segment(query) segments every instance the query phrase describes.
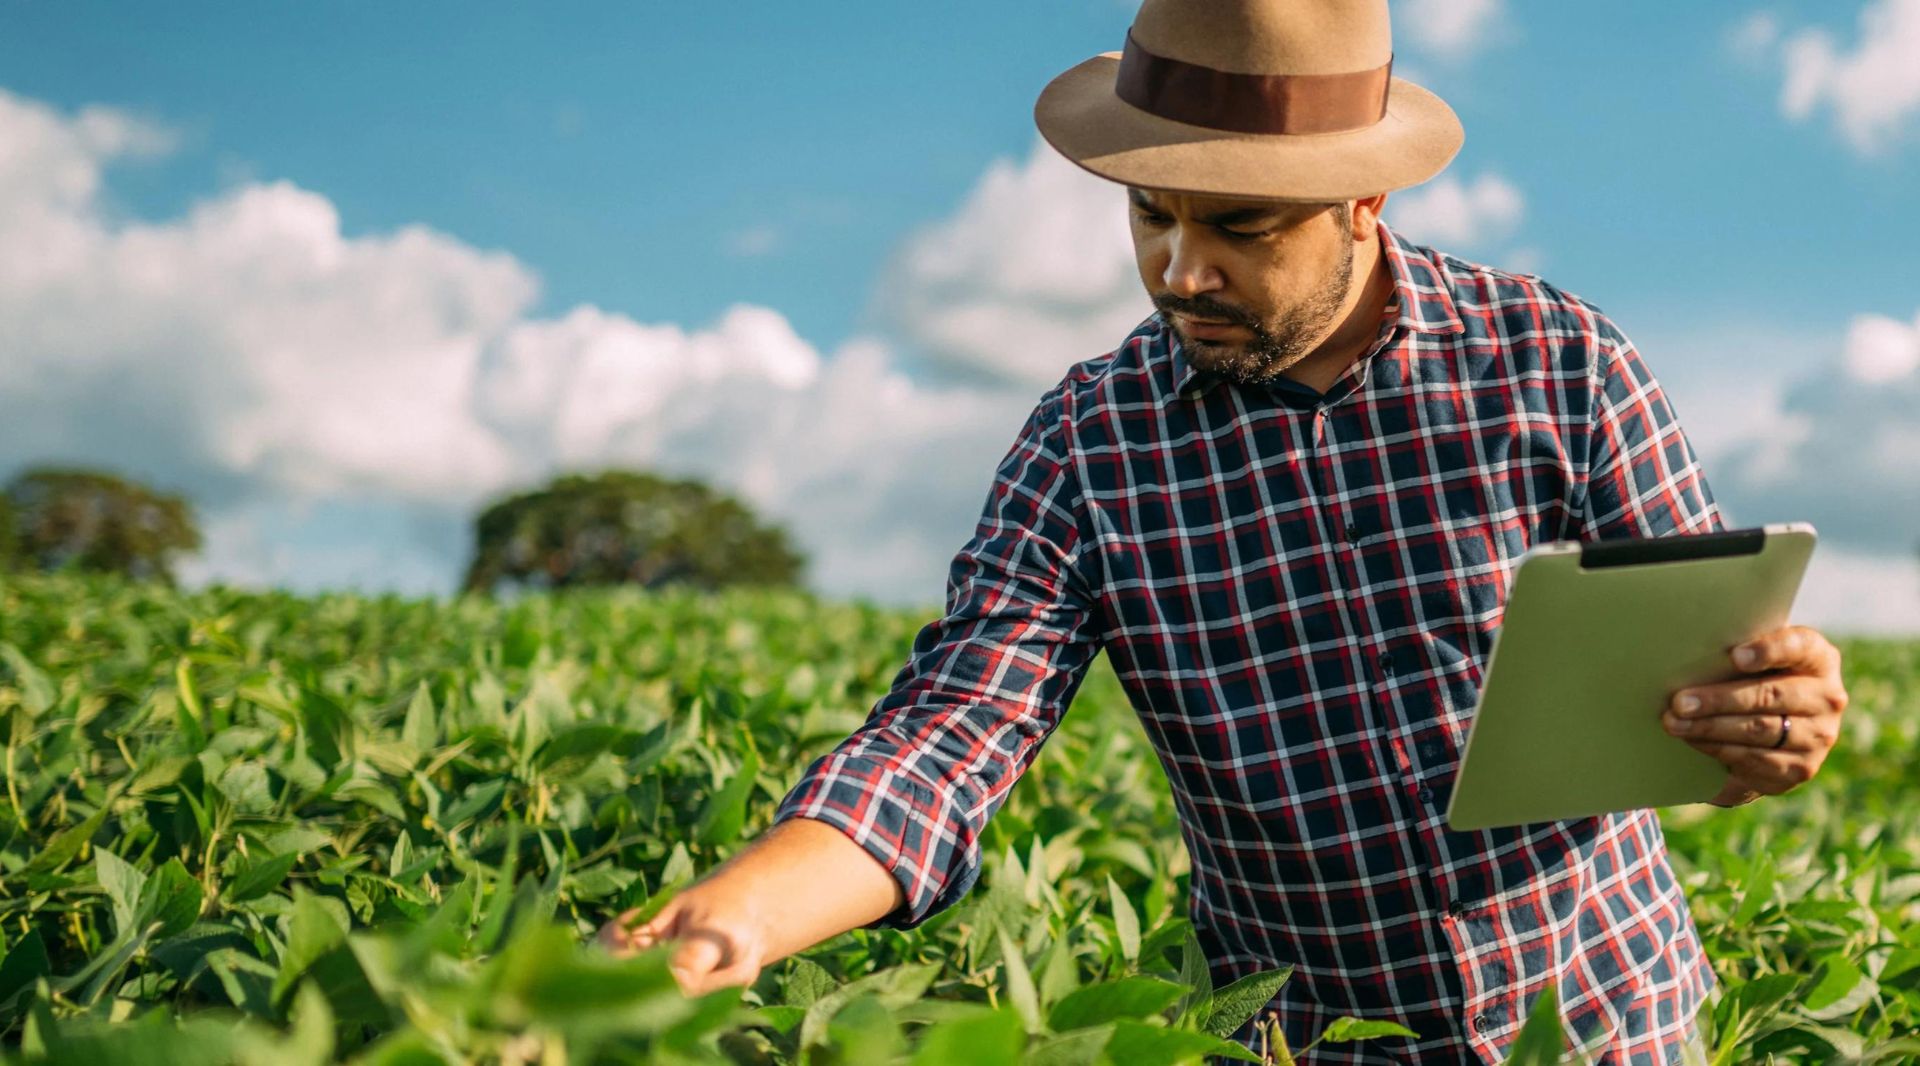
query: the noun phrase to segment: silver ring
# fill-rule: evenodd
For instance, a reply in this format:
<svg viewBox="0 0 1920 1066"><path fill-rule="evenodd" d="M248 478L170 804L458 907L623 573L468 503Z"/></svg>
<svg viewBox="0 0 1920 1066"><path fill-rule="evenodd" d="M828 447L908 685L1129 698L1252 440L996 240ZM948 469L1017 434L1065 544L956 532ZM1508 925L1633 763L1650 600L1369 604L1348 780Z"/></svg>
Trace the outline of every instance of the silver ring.
<svg viewBox="0 0 1920 1066"><path fill-rule="evenodd" d="M1775 750L1781 749L1786 743L1789 737L1791 721L1790 716L1782 714L1780 718L1780 732L1776 741L1771 747Z"/></svg>

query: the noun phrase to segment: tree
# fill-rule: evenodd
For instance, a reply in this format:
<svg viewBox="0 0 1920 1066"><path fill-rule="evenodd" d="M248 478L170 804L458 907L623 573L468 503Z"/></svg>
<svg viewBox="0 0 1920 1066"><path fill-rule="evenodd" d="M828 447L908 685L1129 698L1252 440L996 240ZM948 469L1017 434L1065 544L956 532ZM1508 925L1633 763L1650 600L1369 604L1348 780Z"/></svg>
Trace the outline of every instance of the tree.
<svg viewBox="0 0 1920 1066"><path fill-rule="evenodd" d="M0 559L9 567L47 571L66 569L117 573L135 579L174 584L173 556L199 549L202 540L189 502L177 495L163 493L104 471L61 467L38 467L20 473L5 489L5 506L0 508Z"/></svg>
<svg viewBox="0 0 1920 1066"><path fill-rule="evenodd" d="M806 560L790 547L784 529L761 525L744 505L693 480L671 480L644 473L607 471L592 475L566 475L533 492L513 496L488 506L476 522L475 552L463 585L468 592L491 592L504 582L541 589L630 583L649 588L678 584L711 590L730 585L798 585Z"/></svg>

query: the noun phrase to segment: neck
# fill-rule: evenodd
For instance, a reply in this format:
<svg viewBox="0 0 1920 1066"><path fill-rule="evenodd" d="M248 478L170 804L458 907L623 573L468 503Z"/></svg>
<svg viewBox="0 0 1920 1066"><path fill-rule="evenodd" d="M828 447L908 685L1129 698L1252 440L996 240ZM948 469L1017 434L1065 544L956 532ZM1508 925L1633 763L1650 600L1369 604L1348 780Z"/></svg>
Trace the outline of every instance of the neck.
<svg viewBox="0 0 1920 1066"><path fill-rule="evenodd" d="M1367 349L1376 337L1381 319L1393 292L1393 282L1378 237L1361 243L1355 250L1353 261L1354 283L1334 329L1321 344L1298 362L1280 373L1285 376L1322 392L1331 386Z"/></svg>

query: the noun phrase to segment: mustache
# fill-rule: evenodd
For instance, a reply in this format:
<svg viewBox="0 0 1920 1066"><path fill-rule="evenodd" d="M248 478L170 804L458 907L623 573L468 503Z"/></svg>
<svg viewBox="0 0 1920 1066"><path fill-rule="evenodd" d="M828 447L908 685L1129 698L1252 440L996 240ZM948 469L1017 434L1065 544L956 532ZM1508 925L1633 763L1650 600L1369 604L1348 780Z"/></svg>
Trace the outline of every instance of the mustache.
<svg viewBox="0 0 1920 1066"><path fill-rule="evenodd" d="M1253 328L1260 326L1258 321L1245 310L1204 295L1188 298L1182 298L1168 294L1151 295L1152 303L1164 314L1181 314L1193 318L1222 321Z"/></svg>

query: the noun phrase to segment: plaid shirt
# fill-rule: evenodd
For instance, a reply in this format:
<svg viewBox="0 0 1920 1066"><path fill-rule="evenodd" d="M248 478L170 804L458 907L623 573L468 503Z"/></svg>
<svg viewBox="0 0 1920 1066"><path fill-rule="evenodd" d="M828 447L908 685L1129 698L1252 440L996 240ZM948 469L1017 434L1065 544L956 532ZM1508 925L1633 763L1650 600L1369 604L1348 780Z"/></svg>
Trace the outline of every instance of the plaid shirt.
<svg viewBox="0 0 1920 1066"><path fill-rule="evenodd" d="M1252 388L1196 371L1159 315L1148 318L1112 353L1074 365L1040 400L999 468L976 531L951 564L945 617L919 631L909 661L860 730L808 768L775 817L809 816L840 828L895 874L908 903L877 924L910 928L959 900L978 878L978 834L1067 709L1097 651L1104 648L1166 769L1192 862L1190 917L1218 983L1287 963L1296 969L1268 1009L1297 1048L1342 1014L1402 1022L1420 1039L1321 1046L1315 1062L1500 1060L1546 982L1556 981L1571 1034L1606 1064L1674 1062L1713 979L1652 810L1474 833L1448 830L1443 818L1513 565L1531 544L1720 530L1721 515L1671 407L1636 348L1596 307L1535 277L1496 270L1408 242L1382 224L1378 233L1395 286L1374 345L1323 394L1287 379Z"/></svg>

